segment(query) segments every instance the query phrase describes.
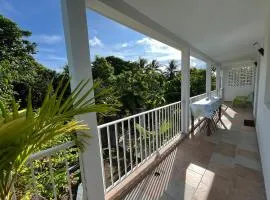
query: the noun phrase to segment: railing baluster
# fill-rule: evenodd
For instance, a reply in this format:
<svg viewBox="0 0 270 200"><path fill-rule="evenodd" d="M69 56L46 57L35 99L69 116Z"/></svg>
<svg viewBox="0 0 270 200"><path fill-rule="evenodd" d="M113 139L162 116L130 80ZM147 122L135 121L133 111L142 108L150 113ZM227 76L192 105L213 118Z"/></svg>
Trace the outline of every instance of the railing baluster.
<svg viewBox="0 0 270 200"><path fill-rule="evenodd" d="M147 141L146 126L146 115L143 115L143 119L144 129L143 128L144 132L144 144L145 158L144 156L145 160L148 156L147 153Z"/></svg>
<svg viewBox="0 0 270 200"><path fill-rule="evenodd" d="M151 128L150 119L150 113L148 113L148 130L149 136L148 134L148 139L149 145L148 143L149 146L148 147L149 155L151 155L151 133L150 126Z"/></svg>
<svg viewBox="0 0 270 200"><path fill-rule="evenodd" d="M168 109L164 108L164 122L166 125L166 129L165 127L164 133L163 133L166 139L167 142L169 140L167 128L167 123L168 125L167 118L167 110Z"/></svg>
<svg viewBox="0 0 270 200"><path fill-rule="evenodd" d="M169 106L167 110L168 114L168 119L170 124L170 128L168 130L168 134L170 139L172 137L171 134L172 122L170 112L170 108Z"/></svg>
<svg viewBox="0 0 270 200"><path fill-rule="evenodd" d="M156 151L158 154L158 113L159 112L155 111L155 136L156 142L155 140L156 144Z"/></svg>
<svg viewBox="0 0 270 200"><path fill-rule="evenodd" d="M159 143L159 149L162 145L161 133L160 129L161 123L161 113L159 109L158 111L158 129Z"/></svg>
<svg viewBox="0 0 270 200"><path fill-rule="evenodd" d="M154 123L154 112L151 112L152 118L151 122L152 120L152 154L154 152L155 146L155 136L154 132L155 134Z"/></svg>
<svg viewBox="0 0 270 200"><path fill-rule="evenodd" d="M67 159L67 152L68 151L64 150L64 159L66 171L67 180L68 184L68 188L70 199L73 199L72 191L71 187L71 183L69 171L69 165Z"/></svg>
<svg viewBox="0 0 270 200"><path fill-rule="evenodd" d="M112 160L112 155L111 146L110 131L109 126L107 126L107 137L109 152L109 160L110 168L111 182L113 186L114 184L113 169Z"/></svg>
<svg viewBox="0 0 270 200"><path fill-rule="evenodd" d="M29 164L31 172L32 180L32 182L34 190L34 194L37 196L38 195L37 188L37 180L35 174L34 165L33 167L33 162L32 160Z"/></svg>
<svg viewBox="0 0 270 200"><path fill-rule="evenodd" d="M173 128L174 126L174 136L176 136L176 114L175 116L176 112L176 107L177 106L173 105L173 114L174 124Z"/></svg>
<svg viewBox="0 0 270 200"><path fill-rule="evenodd" d="M143 160L142 147L142 139L141 126L142 128L141 123L141 116L139 116L139 123L140 129L139 130L140 144L140 149L141 161L140 162L144 161Z"/></svg>
<svg viewBox="0 0 270 200"><path fill-rule="evenodd" d="M179 124L181 124L180 117L180 108L178 103L177 106L177 116L178 120L177 118L178 126L177 124L178 134L180 134L180 128Z"/></svg>
<svg viewBox="0 0 270 200"><path fill-rule="evenodd" d="M164 121L164 109L161 109L161 118L160 129ZM164 135L164 134L165 133L161 132L162 144L161 145L165 144L164 143L164 138L165 140ZM161 131L162 131L162 130L161 129Z"/></svg>
<svg viewBox="0 0 270 200"><path fill-rule="evenodd" d="M57 200L57 194L56 187L54 179L53 167L52 166L51 156L48 156L49 162L49 167L50 177L53 189L54 199Z"/></svg>
<svg viewBox="0 0 270 200"><path fill-rule="evenodd" d="M102 141L101 137L100 128L98 128L98 135L99 141L100 153L101 161L102 175L103 183L104 191L104 195L106 192L106 183L105 176L104 165L103 150Z"/></svg>
<svg viewBox="0 0 270 200"><path fill-rule="evenodd" d="M125 137L124 123L122 120L121 126L122 124L122 128L123 140L123 149L124 153L123 151L124 155L124 164L125 172L125 176L127 176L127 168L126 153L126 146L125 142L126 144Z"/></svg>
<svg viewBox="0 0 270 200"><path fill-rule="evenodd" d="M114 124L115 134L116 144L117 158L117 163L118 173L119 181L121 178L121 174L120 165L119 150L119 144L118 139L119 141L118 135L118 131L117 124L118 123Z"/></svg>
<svg viewBox="0 0 270 200"><path fill-rule="evenodd" d="M128 121L128 126L129 140L130 154L130 160L131 166L131 170L133 170L133 162L132 147L131 133L130 120L129 118Z"/></svg>
<svg viewBox="0 0 270 200"><path fill-rule="evenodd" d="M138 148L137 142L137 138L136 123L136 117L134 117L134 131L135 143L135 147L136 161L136 167L138 167L138 149L137 146Z"/></svg>

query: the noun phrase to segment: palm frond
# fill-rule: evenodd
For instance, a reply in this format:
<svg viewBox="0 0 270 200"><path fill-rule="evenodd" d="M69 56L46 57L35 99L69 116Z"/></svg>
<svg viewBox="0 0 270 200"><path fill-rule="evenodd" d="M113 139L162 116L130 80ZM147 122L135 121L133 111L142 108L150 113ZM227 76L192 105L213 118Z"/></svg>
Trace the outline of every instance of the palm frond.
<svg viewBox="0 0 270 200"><path fill-rule="evenodd" d="M70 95L65 100L63 97L69 85L70 79L64 86L61 80L55 91L53 91L52 81L48 86L48 90L41 107L37 111L33 111L32 107L31 88L29 91L27 102L27 109L20 111L18 109L18 104L13 100L12 104L13 112L9 113L5 108L3 103L0 102L0 182L0 195L0 199L10 197L10 189L13 179L10 179L13 173L19 173L22 167L25 163L27 159L31 154L40 150L47 143L60 135L72 135L76 132L80 132L80 140L76 140L77 144L82 150L85 144L83 137L89 137L89 134L85 134L86 131L89 131L89 127L82 122L74 119L74 116L94 112L100 112L102 113L113 112L117 110L114 105L98 104L94 104L94 98L92 93L98 85L94 85L93 87L89 87L90 80L84 80L80 82ZM102 92L101 95L106 93Z"/></svg>

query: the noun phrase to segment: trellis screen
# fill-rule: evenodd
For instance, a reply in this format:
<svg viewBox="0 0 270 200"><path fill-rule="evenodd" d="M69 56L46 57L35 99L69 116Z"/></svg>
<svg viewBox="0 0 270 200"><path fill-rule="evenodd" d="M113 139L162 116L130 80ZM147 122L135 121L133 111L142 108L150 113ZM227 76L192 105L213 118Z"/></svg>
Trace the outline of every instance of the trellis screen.
<svg viewBox="0 0 270 200"><path fill-rule="evenodd" d="M229 70L228 73L228 78L227 83L229 87L242 87L251 86L253 85L254 77L255 69L254 71L254 66L242 66L244 67L234 68Z"/></svg>

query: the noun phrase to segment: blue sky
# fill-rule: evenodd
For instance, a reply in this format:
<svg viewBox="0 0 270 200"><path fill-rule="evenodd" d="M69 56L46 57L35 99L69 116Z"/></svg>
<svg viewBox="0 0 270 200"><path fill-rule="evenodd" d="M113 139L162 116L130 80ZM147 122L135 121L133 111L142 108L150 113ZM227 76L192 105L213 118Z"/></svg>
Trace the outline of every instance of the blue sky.
<svg viewBox="0 0 270 200"><path fill-rule="evenodd" d="M31 40L38 44L38 52L35 56L38 61L44 65L54 70L61 71L62 67L67 63L66 52L62 22L60 4L60 0L0 0L0 13L14 21L23 29L28 30L32 32ZM140 56L149 60L156 59L165 66L169 60L174 59L181 63L181 53L175 49L128 28L101 15L88 9L87 14L90 51L91 60L93 60L96 55L105 56L113 55L126 60L131 60L136 61ZM197 67L205 67L205 63L192 57L191 61L191 65Z"/></svg>

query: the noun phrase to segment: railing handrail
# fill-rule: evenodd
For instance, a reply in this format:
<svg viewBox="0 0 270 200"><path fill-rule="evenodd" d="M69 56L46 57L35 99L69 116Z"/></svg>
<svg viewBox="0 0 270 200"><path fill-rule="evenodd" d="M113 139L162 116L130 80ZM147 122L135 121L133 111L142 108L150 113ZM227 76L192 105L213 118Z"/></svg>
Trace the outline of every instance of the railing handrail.
<svg viewBox="0 0 270 200"><path fill-rule="evenodd" d="M165 108L181 103L181 101L178 101L170 104L168 104L164 106L159 107L146 111L136 114L126 117L116 120L103 124L99 125L98 128L99 129L112 125L116 124L117 123L121 123L119 122L125 121L129 119L134 119L132 118L138 117L142 115L143 115L159 110Z"/></svg>
<svg viewBox="0 0 270 200"><path fill-rule="evenodd" d="M139 117L139 116L147 114L155 111L158 110L168 107L169 107L176 104L181 103L181 101L177 101L177 102L172 103L162 106L146 111L136 114L126 117L119 119L103 124L99 125L98 128L100 129L108 126L113 125L117 123L121 123L123 121L127 121L125 120L136 118L134 117ZM196 98L202 95L206 94L207 93L203 93L195 96L191 97L189 98L191 99ZM210 92L212 92L216 91L214 90L212 91Z"/></svg>
<svg viewBox="0 0 270 200"><path fill-rule="evenodd" d="M68 149L69 148L75 146L75 142L73 141L68 141L68 142L52 147L38 152L31 155L27 160L27 162L29 162L49 156L54 154L62 150Z"/></svg>

